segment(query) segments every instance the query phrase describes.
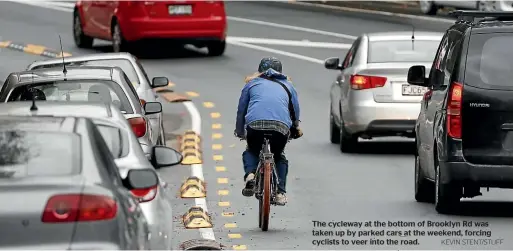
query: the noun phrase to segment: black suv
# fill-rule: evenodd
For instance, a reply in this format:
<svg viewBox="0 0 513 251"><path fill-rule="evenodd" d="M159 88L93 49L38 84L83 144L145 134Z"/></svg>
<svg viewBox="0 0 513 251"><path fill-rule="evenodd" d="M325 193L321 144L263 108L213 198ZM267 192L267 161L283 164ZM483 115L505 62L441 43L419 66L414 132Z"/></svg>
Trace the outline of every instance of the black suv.
<svg viewBox="0 0 513 251"><path fill-rule="evenodd" d="M428 78L424 66L412 66L408 73L408 80L410 84L428 87L421 104L421 111L415 126L416 142L415 165L415 199L420 202L434 202L436 210L440 213L449 213L459 202L461 198L469 198L481 195L480 187L513 188L513 13L499 12L455 11L450 14L458 17L456 23L447 30L440 44Z"/></svg>

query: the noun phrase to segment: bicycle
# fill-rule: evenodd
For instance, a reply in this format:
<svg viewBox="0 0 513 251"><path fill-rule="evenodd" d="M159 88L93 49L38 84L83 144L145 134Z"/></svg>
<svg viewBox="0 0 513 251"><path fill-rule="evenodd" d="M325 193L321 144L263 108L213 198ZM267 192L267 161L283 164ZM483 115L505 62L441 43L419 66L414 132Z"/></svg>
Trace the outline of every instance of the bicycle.
<svg viewBox="0 0 513 251"><path fill-rule="evenodd" d="M279 180L275 166L274 157L273 153L271 152L269 139L267 138L273 135L268 134L264 134L264 142L259 157L259 163L255 175L255 196L259 201L259 227L264 231L268 230L270 210L270 205L276 205L275 199L277 194L277 189L279 182Z"/></svg>

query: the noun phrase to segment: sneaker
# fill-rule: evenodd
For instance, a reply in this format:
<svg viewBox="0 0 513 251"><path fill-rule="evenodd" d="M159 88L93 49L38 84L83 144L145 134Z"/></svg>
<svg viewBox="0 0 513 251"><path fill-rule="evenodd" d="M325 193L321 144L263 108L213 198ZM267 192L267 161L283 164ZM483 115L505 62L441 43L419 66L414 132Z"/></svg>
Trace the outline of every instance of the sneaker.
<svg viewBox="0 0 513 251"><path fill-rule="evenodd" d="M287 203L287 199L284 193L277 193L275 200L276 205L283 206Z"/></svg>
<svg viewBox="0 0 513 251"><path fill-rule="evenodd" d="M255 179L255 175L252 173L251 173L246 177L245 182L245 186L242 191L243 196L250 197L254 195Z"/></svg>

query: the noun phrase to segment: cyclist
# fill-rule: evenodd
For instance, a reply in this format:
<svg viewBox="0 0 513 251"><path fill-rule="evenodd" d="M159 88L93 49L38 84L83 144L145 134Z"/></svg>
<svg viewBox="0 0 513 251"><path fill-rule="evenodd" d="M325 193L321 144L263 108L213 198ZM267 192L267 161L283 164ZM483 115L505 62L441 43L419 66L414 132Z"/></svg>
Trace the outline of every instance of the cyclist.
<svg viewBox="0 0 513 251"><path fill-rule="evenodd" d="M263 144L264 134L273 135L268 137L276 165L279 182L275 203L282 206L286 204L286 180L288 172L288 161L283 151L290 137L295 139L301 137L302 133L299 127L299 120L300 110L297 93L287 76L282 73L282 64L279 59L272 57L266 57L261 60L256 74L247 77L239 101L236 122L235 136L247 140L247 146L242 156L245 174L245 188L241 191L243 195L249 197L254 195L255 179L255 174L259 161L259 154Z"/></svg>

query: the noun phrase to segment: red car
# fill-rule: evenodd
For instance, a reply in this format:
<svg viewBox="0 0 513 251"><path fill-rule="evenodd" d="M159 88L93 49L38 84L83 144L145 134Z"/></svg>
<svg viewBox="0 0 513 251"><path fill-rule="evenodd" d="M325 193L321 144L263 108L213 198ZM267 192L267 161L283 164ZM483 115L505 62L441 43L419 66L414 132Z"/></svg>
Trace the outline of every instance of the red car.
<svg viewBox="0 0 513 251"><path fill-rule="evenodd" d="M128 1L79 1L75 5L73 23L75 45L81 48L92 48L94 38L112 41L114 52L127 51L132 42L147 40L166 40L178 42L182 44L190 44L200 47L207 47L210 55L219 56L223 54L226 46L225 42L227 26L225 9L223 1Z"/></svg>

